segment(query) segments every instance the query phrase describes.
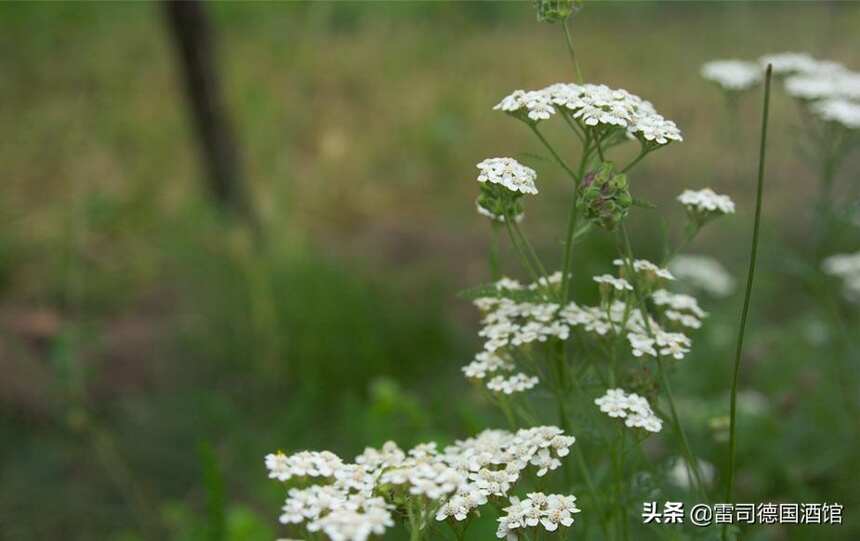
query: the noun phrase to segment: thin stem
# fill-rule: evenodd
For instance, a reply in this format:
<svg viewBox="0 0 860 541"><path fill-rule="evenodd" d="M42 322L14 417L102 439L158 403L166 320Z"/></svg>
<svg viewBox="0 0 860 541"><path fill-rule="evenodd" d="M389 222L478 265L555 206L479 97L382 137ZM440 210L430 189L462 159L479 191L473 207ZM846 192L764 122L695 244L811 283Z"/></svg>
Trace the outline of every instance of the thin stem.
<svg viewBox="0 0 860 541"><path fill-rule="evenodd" d="M653 149L649 149L643 146L636 158L627 165L621 172L622 174L627 172L646 156L646 155L650 153Z"/></svg>
<svg viewBox="0 0 860 541"><path fill-rule="evenodd" d="M586 140L583 134L577 126L571 119L568 114L562 112L561 117L565 120L567 124L579 139L583 142Z"/></svg>
<svg viewBox="0 0 860 541"><path fill-rule="evenodd" d="M509 213L507 216L506 214L505 224L510 240L527 270L531 275L534 282L539 283L540 275L538 271L533 267L531 261L519 243L511 225L512 218Z"/></svg>
<svg viewBox="0 0 860 541"><path fill-rule="evenodd" d="M737 391L745 331L749 310L755 272L761 218L767 134L772 66L768 65L766 75L759 156L756 197L756 206L751 247L749 269L743 307L739 327L732 381L730 404L729 451L729 461L728 478L725 501L733 502L734 479L735 473L736 433L736 411ZM727 530L725 527L722 532L723 539L727 539Z"/></svg>
<svg viewBox="0 0 860 541"><path fill-rule="evenodd" d="M566 19L561 25L564 31L567 46L571 59L576 71L577 81L580 85L584 83L584 79L576 56L570 31L568 25L568 20Z"/></svg>
<svg viewBox="0 0 860 541"><path fill-rule="evenodd" d="M585 481L591 500L600 519L600 524L605 538L608 538L608 529L603 512L601 511L602 503L597 494L597 492L588 468L585 462L583 454L580 446L576 444L574 452L577 459L577 465Z"/></svg>
<svg viewBox="0 0 860 541"><path fill-rule="evenodd" d="M564 400L560 393L557 393L556 397L558 405L559 415L559 421L562 429L566 435L570 435L572 431L570 422L566 412ZM565 487L568 488L571 486L571 475L569 461L565 460L562 462L563 467L563 471ZM562 357L558 356L560 366L561 365ZM562 371L560 367L558 371Z"/></svg>
<svg viewBox="0 0 860 541"><path fill-rule="evenodd" d="M699 470L698 461L692 452L686 434L680 421L670 383L665 370L660 353L657 350L656 359L658 372L670 409L673 426L680 440L685 459L695 478L697 487L703 498L708 499L706 494ZM634 292L645 326L647 334L652 340L657 339L651 326L644 298L638 283L634 279ZM630 277L635 275L632 266L634 259L632 248L626 226L622 222L621 227L621 234L624 244L625 264Z"/></svg>
<svg viewBox="0 0 860 541"><path fill-rule="evenodd" d="M700 225L696 224L688 229L682 241L672 250L665 254L664 263L668 262L685 249L696 237L701 229Z"/></svg>
<svg viewBox="0 0 860 541"><path fill-rule="evenodd" d="M489 265L492 279L495 281L499 280L501 276L499 261L499 225L497 221L493 220L491 223L491 237L488 257L489 259Z"/></svg>
<svg viewBox="0 0 860 541"><path fill-rule="evenodd" d="M588 158L590 151L591 140L590 133L587 132L583 144L583 149L580 161L578 174L574 177L575 181L574 192L572 197L571 208L565 242L562 276L562 302L565 303L570 299L570 279L569 275L572 269L573 264L574 246L577 222L578 218L578 198L579 180L583 175L588 162Z"/></svg>
<svg viewBox="0 0 860 541"><path fill-rule="evenodd" d="M573 256L574 252L573 247L575 240L574 238L578 219L578 193L575 189L572 199L564 250L562 276L562 298L561 300L563 304L567 303L570 297L570 280L569 276L573 263Z"/></svg>
<svg viewBox="0 0 860 541"><path fill-rule="evenodd" d="M530 124L530 127L542 143L552 155L557 162L568 174L573 180L577 187L581 179L566 163L547 140L540 132L534 124Z"/></svg>
<svg viewBox="0 0 860 541"><path fill-rule="evenodd" d="M513 230L520 240L520 241L526 248L527 252L531 257L535 267L546 281L546 286L549 286L548 274L545 269L539 257L531 244L523 234L516 221L511 221Z"/></svg>
<svg viewBox="0 0 860 541"><path fill-rule="evenodd" d="M605 161L603 150L601 144L601 137L599 133L597 128L594 128L595 134L594 140L596 149L601 162Z"/></svg>

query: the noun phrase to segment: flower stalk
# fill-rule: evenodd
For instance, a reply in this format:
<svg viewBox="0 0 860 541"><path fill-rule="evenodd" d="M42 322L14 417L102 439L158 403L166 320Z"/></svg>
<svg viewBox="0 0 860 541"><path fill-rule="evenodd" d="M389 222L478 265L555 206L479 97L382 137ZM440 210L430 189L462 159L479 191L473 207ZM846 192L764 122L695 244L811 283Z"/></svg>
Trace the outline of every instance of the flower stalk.
<svg viewBox="0 0 860 541"><path fill-rule="evenodd" d="M759 150L759 158L756 191L756 204L748 272L743 306L740 319L736 347L732 378L730 398L729 449L729 462L725 498L726 502L734 502L734 485L736 465L736 449L737 393L745 333L749 312L756 266L763 199L763 191L766 155L767 131L769 114L770 92L772 76L772 65L768 65L766 73ZM722 530L723 540L727 539L727 527Z"/></svg>

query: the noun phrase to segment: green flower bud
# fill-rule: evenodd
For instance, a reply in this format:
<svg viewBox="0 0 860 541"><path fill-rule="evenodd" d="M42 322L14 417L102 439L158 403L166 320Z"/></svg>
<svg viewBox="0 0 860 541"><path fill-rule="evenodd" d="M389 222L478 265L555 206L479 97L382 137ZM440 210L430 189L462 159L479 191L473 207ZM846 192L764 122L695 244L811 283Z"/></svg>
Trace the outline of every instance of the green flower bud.
<svg viewBox="0 0 860 541"><path fill-rule="evenodd" d="M560 22L565 20L581 8L583 0L535 0L538 21L552 23Z"/></svg>
<svg viewBox="0 0 860 541"><path fill-rule="evenodd" d="M604 162L598 169L586 174L580 186L579 205L587 220L611 232L627 215L629 210L633 203L633 199L630 193L626 175L616 173L615 166L610 162Z"/></svg>
<svg viewBox="0 0 860 541"><path fill-rule="evenodd" d="M508 216L513 217L514 221L519 221L523 214L523 208L520 200L523 195L518 192L514 192L503 187L497 184L485 183L480 186L479 196L476 201L476 205L479 213L490 218L500 222L504 222Z"/></svg>

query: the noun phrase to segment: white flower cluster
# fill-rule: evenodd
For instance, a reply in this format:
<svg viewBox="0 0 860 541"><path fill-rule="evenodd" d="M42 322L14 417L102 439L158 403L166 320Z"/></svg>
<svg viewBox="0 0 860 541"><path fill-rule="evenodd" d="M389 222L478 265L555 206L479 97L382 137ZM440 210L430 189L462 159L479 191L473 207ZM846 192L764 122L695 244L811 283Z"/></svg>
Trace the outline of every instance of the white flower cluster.
<svg viewBox="0 0 860 541"><path fill-rule="evenodd" d="M632 331L627 334L628 341L631 347L634 356L640 357L646 354L655 357L662 355L672 356L676 359L682 359L690 351L691 343L690 339L682 333L674 332L669 332L658 328L654 333L654 338L645 333Z"/></svg>
<svg viewBox="0 0 860 541"><path fill-rule="evenodd" d="M651 103L622 89L612 89L605 85L557 83L540 90L530 91L517 90L502 100L494 109L517 115L524 114L532 123L548 119L559 110L564 110L574 119L589 127L617 127L625 129L628 134L646 142L660 144L683 140L681 133L675 123L666 119L657 112Z"/></svg>
<svg viewBox="0 0 860 541"><path fill-rule="evenodd" d="M534 387L539 383L539 379L534 376L529 376L523 373L516 373L509 377L498 375L489 380L485 386L490 390L496 392L500 392L508 395L529 390Z"/></svg>
<svg viewBox="0 0 860 541"><path fill-rule="evenodd" d="M674 484L680 488L689 489L695 486L694 478L691 474L689 465L681 457L676 457L672 462L671 468L668 473L669 480ZM700 459L696 462L703 482L706 486L712 484L715 476L715 467L709 462Z"/></svg>
<svg viewBox="0 0 860 541"><path fill-rule="evenodd" d="M783 75L799 73L814 73L820 69L820 63L807 53L784 52L781 53L766 55L759 58L759 63L761 67L766 68L768 64L772 65L773 74Z"/></svg>
<svg viewBox="0 0 860 541"><path fill-rule="evenodd" d="M677 200L686 207L689 211L701 214L730 214L735 212L735 206L731 198L726 195L718 194L709 188L696 191L694 190L686 190L679 195Z"/></svg>
<svg viewBox="0 0 860 541"><path fill-rule="evenodd" d="M476 165L480 172L477 178L478 182L485 183L487 182L500 185L514 192L519 192L525 194L538 194L535 182L537 175L534 170L521 164L513 158L498 157L486 159Z"/></svg>
<svg viewBox="0 0 860 541"><path fill-rule="evenodd" d="M333 453L326 451L318 452L304 451L289 456L279 453L268 454L265 458L266 467L269 471L269 477L281 481L287 481L294 477L331 477L333 472L342 466L341 459Z"/></svg>
<svg viewBox="0 0 860 541"><path fill-rule="evenodd" d="M493 109L510 113L514 113L520 111L525 110L528 117L533 121L537 121L549 119L556 111L552 104L548 95L543 91L529 91L517 90L507 96L499 103Z"/></svg>
<svg viewBox="0 0 860 541"><path fill-rule="evenodd" d="M837 98L823 100L815 103L811 107L811 111L823 120L839 124L848 129L856 130L860 130L860 103L850 101L845 99Z"/></svg>
<svg viewBox="0 0 860 541"><path fill-rule="evenodd" d="M737 60L709 62L703 66L702 73L704 77L715 81L730 90L742 90L756 84L761 78L761 69L770 64L775 74L785 76L784 87L789 95L810 104L810 112L825 121L835 123L850 129L860 129L860 104L853 103L860 100L860 73L850 70L838 62L816 59L807 53L785 52L759 57L759 67L752 63Z"/></svg>
<svg viewBox="0 0 860 541"><path fill-rule="evenodd" d="M715 297L725 297L733 293L735 286L735 280L721 264L713 258L702 255L677 255L669 263L669 268L680 281L688 284L694 288L699 289Z"/></svg>
<svg viewBox="0 0 860 541"><path fill-rule="evenodd" d="M605 413L611 417L624 419L625 425L632 428L642 428L647 431L656 433L661 431L663 422L652 410L646 399L634 393L627 394L621 388L607 389L605 394L595 400L595 404Z"/></svg>
<svg viewBox="0 0 860 541"><path fill-rule="evenodd" d="M364 541L372 535L383 535L386 529L395 525L391 512L393 506L386 503L382 497L369 497L363 494L346 491L334 485L312 485L304 489L290 489L280 520L283 524L298 524L305 523L309 532L321 532L333 541Z"/></svg>
<svg viewBox="0 0 860 541"><path fill-rule="evenodd" d="M669 320L675 321L686 327L697 329L701 327L701 320L708 314L700 308L696 299L690 295L674 293L668 291L664 289L657 289L652 295L652 299L655 305L666 308L664 314Z"/></svg>
<svg viewBox="0 0 860 541"><path fill-rule="evenodd" d="M776 55L762 57L761 62L771 62L776 73L792 75L785 80L785 89L788 94L798 99L813 103L810 110L813 114L826 121L840 124L850 129L860 129L860 106L852 102L860 100L860 73L848 69L837 62L817 60L805 53L783 53Z"/></svg>
<svg viewBox="0 0 860 541"><path fill-rule="evenodd" d="M692 341L684 333L667 331L649 314L646 321L641 311L617 300L609 302L607 306L581 306L574 302L561 306L555 303L518 302L505 297L480 297L473 302L483 312L482 327L478 334L485 339L483 351L475 356L475 360L462 368L467 378L481 380L493 376L487 386L495 392L511 393L529 389L538 383L537 378L520 373L509 374L517 369L509 350L536 342L544 342L550 338L566 340L575 327L600 336L625 334L632 353L635 357L664 355L683 360L692 346ZM658 289L655 293L655 305L663 309L663 315L669 320L691 328L698 328L705 314L693 297ZM633 261L633 268L638 272L662 278L675 279L669 271L643 259ZM626 291L633 287L627 280L606 275L595 277L595 281ZM524 288L517 282L505 278L504 285L514 290ZM616 260L615 264L622 265L623 260ZM497 286L501 294L506 289Z"/></svg>
<svg viewBox="0 0 860 541"><path fill-rule="evenodd" d="M462 368L466 377L473 379L484 379L487 375L500 371L511 371L515 368L514 364L504 359L498 354L494 352L482 351L475 355L475 360Z"/></svg>
<svg viewBox="0 0 860 541"><path fill-rule="evenodd" d="M613 276L609 274L603 274L605 275L594 276L593 280L599 284L606 284L618 291L633 291L633 287L627 280Z"/></svg>
<svg viewBox="0 0 860 541"><path fill-rule="evenodd" d="M510 499L510 505L504 509L505 515L499 518L499 525L497 531L497 538L516 538L515 530L542 526L546 531L553 532L557 530L559 526L570 527L574 521L573 515L581 511L576 505L576 497L571 495L546 494L539 492L527 494L526 498L521 500L515 496Z"/></svg>
<svg viewBox="0 0 860 541"><path fill-rule="evenodd" d="M517 280L506 277L502 277L494 283L495 288L500 291L535 291L541 288L549 288L557 286L561 284L563 275L559 270L545 277L541 277L535 282L524 285Z"/></svg>
<svg viewBox="0 0 860 541"><path fill-rule="evenodd" d="M554 303L518 302L504 297L484 297L476 300L474 304L487 313L482 320L483 326L478 335L485 338L484 350L494 352L506 346L519 346L535 342L543 342L552 337L565 341L569 335L569 327L555 317L560 306Z"/></svg>
<svg viewBox="0 0 860 541"><path fill-rule="evenodd" d="M334 541L363 541L374 535L381 535L394 524L392 514L395 506L382 496L398 491L405 495L438 503L435 518L441 521L451 517L459 521L465 520L471 511L486 503L489 496L505 497L527 467L534 467L539 477L561 466L560 458L568 455L575 438L552 426L541 426L512 432L501 430L486 430L475 437L457 442L440 452L435 443L420 444L406 453L393 442L388 442L380 449L368 448L351 463L346 463L332 453L305 451L288 456L280 452L268 455L265 461L270 477L283 481L307 481L313 477L316 484L289 490L280 520L283 524L303 524L311 532L321 532Z"/></svg>
<svg viewBox="0 0 860 541"><path fill-rule="evenodd" d="M850 300L855 302L860 301L860 251L852 254L838 254L830 256L823 261L822 266L824 272L842 279L845 296Z"/></svg>
<svg viewBox="0 0 860 541"><path fill-rule="evenodd" d="M706 63L702 66L701 73L702 77L716 83L727 91L741 91L749 89L760 83L762 79L762 68L756 63L739 60L717 60Z"/></svg>
<svg viewBox="0 0 860 541"><path fill-rule="evenodd" d="M647 277L652 277L661 278L667 280L675 280L675 278L669 270L658 266L652 262L644 259L639 259L633 260L631 265L628 264L627 259L618 258L613 260L614 265L619 267L625 272L629 266L632 266L635 273L644 275Z"/></svg>
<svg viewBox="0 0 860 541"><path fill-rule="evenodd" d="M836 98L856 100L860 99L860 73L843 69L833 69L821 72L815 72L798 75L787 78L784 85L787 93L793 97L803 100L836 99Z"/></svg>

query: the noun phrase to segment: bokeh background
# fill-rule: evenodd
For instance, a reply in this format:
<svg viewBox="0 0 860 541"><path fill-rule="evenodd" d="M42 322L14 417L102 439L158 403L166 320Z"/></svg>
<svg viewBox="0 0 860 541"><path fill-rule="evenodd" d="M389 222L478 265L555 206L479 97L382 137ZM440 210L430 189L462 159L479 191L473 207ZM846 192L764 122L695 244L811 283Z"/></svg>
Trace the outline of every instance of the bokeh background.
<svg viewBox="0 0 860 541"><path fill-rule="evenodd" d="M329 448L349 456L392 438L405 445L432 438L445 442L500 423L498 416L471 391L458 370L476 348L476 313L458 291L487 281L488 224L474 212L475 163L488 156L543 153L522 125L490 109L507 92L574 79L560 27L536 23L531 4L516 2L314 2L207 4L225 113L233 127L241 181L257 220L256 234L243 215L229 214L211 194L164 9L157 4L5 4L0 7L0 464L0 540L65 539L272 540L283 494L265 475L263 455L276 449ZM720 92L697 75L706 60L797 50L860 68L860 5L855 3L695 2L593 2L578 15L571 26L586 79L627 89L646 98L683 129L686 141L651 155L632 179L634 193L658 207L634 212L634 240L640 253L658 255L663 241L662 216L671 235L682 225L683 211L672 199L682 188L710 186L735 198L739 214L708 229L690 250L713 255L742 279L748 255L760 93L742 97L735 129ZM742 383L758 413L741 417L738 488L741 501L834 501L846 505L847 525L840 528L772 528L751 533L755 539L858 539L857 423L841 400L838 361L857 362L856 345L842 343L809 285L794 274L809 246L816 173L800 159L800 120L789 97L774 94L761 262ZM673 375L695 450L723 469L726 435L714 419L726 414L733 341L741 297L707 305L712 314L692 353ZM539 171L543 196L529 202L526 231L554 267L569 194L562 175L547 162ZM612 240L598 235L584 246L576 284L583 299L594 294L588 276L609 269ZM840 174L839 197L856 198L860 163L854 155ZM522 279L511 258L505 270Z"/></svg>

